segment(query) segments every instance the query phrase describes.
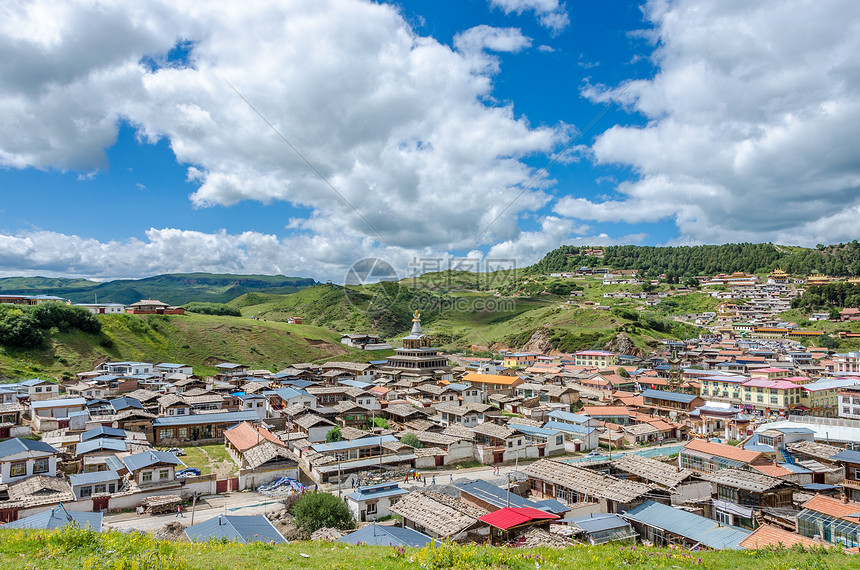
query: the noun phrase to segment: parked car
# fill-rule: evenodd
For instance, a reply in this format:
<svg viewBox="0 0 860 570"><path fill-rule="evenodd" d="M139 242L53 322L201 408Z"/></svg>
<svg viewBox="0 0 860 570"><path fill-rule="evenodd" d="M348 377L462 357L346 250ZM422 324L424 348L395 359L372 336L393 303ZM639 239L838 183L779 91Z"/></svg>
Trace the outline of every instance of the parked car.
<svg viewBox="0 0 860 570"><path fill-rule="evenodd" d="M187 477L194 476L200 476L202 471L198 468L190 467L177 472L175 475L177 479L183 479Z"/></svg>
<svg viewBox="0 0 860 570"><path fill-rule="evenodd" d="M177 456L182 456L186 455L184 449L176 447L171 448L167 449L167 453L168 452L172 453Z"/></svg>
<svg viewBox="0 0 860 570"><path fill-rule="evenodd" d="M604 457L603 454L597 451L592 451L585 455L586 458L600 458Z"/></svg>

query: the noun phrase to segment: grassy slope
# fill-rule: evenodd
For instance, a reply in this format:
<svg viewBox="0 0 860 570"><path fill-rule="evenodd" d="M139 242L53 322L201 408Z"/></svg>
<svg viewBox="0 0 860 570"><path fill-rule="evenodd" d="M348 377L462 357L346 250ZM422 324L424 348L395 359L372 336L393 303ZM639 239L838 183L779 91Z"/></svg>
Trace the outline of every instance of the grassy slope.
<svg viewBox="0 0 860 570"><path fill-rule="evenodd" d="M339 335L322 328L306 325L291 325L280 322L265 322L242 318L188 314L184 316L150 316L114 315L102 316L103 334L114 343L110 349L100 344L101 337L79 333L53 335L51 348L33 351L0 350L0 376L11 378L45 376L58 378L65 372L70 373L91 369L99 359L183 362L193 366L198 374L213 374L215 364L221 361L233 361L247 364L253 368L280 369L292 363L333 359L362 361L368 358L367 353L341 346Z"/></svg>
<svg viewBox="0 0 860 570"><path fill-rule="evenodd" d="M439 346L452 349L465 348L484 349L492 344L496 348L519 348L537 328L547 327L555 339L570 335L588 337L577 348L604 344L623 328L627 329L633 322L605 311L568 306L565 297L550 295L504 297L474 290L454 290L454 286L472 285L463 274L434 274L435 279L406 281L394 287L393 302L384 306L385 298L377 287L347 288L331 285L321 285L305 289L293 295L264 295L255 293L236 299L231 303L241 308L244 316L258 316L273 320L285 320L291 316L302 316L306 322L343 332L366 332L377 333L396 341L410 328L412 310L418 307L422 316L422 324L436 339ZM618 289L622 286L603 286L596 280L577 282L585 288L585 299L606 305L642 308L639 302L603 299L603 292ZM645 349L656 340L677 335L670 332L660 332L644 327L635 327L630 335L637 347ZM705 294L697 294L695 301L672 310L673 314L687 311L693 305L710 305ZM444 291L436 286L440 281L445 283Z"/></svg>
<svg viewBox="0 0 860 570"><path fill-rule="evenodd" d="M99 568L104 569L159 568L164 570L228 568L264 570L282 568L332 570L354 568L381 570L408 568L433 570L454 568L467 569L489 568L519 570L542 568L574 568L613 569L622 567L643 568L704 568L710 570L749 568L816 570L857 568L857 558L834 549L806 552L790 549L750 551L723 551L691 552L637 546L626 548L615 545L570 547L565 549L513 549L478 546L438 546L434 548L397 550L391 547L355 546L323 542L296 542L288 545L250 544L215 542L195 544L152 540L151 535L90 532L86 530L38 531L0 530L0 567L10 570Z"/></svg>

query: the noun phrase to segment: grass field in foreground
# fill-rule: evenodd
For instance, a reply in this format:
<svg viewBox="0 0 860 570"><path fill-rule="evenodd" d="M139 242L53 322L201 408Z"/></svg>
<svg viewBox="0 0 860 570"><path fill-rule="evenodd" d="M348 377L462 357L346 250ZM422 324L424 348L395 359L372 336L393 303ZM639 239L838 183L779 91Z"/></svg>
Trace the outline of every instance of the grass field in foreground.
<svg viewBox="0 0 860 570"><path fill-rule="evenodd" d="M245 545L225 542L191 543L156 541L149 535L137 534L101 533L72 528L59 531L38 531L0 530L0 568L7 570L57 569L155 569L166 570L223 568L264 570L280 568L319 570L361 568L380 570L407 568L431 570L454 569L484 569L538 570L544 568L587 568L592 569L639 568L706 569L814 570L859 568L860 558L834 549L807 551L792 549L776 549L753 551L719 551L693 552L677 549L611 545L570 547L565 549L516 549L475 546L440 545L421 549L347 545L322 542L299 542L287 545L255 544Z"/></svg>

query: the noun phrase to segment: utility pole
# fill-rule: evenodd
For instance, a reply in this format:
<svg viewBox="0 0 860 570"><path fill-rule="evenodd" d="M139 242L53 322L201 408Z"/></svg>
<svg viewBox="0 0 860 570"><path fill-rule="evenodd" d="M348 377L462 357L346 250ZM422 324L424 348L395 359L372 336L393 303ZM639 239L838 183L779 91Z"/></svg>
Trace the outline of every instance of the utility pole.
<svg viewBox="0 0 860 570"><path fill-rule="evenodd" d="M342 495L341 490L341 463L340 453L336 454L338 465L338 477L337 475L338 483L338 494L339 498Z"/></svg>
<svg viewBox="0 0 860 570"><path fill-rule="evenodd" d="M194 524L194 517L195 511L196 501L198 497L198 493L195 492L192 498L192 505L191 518L190 525L193 526Z"/></svg>

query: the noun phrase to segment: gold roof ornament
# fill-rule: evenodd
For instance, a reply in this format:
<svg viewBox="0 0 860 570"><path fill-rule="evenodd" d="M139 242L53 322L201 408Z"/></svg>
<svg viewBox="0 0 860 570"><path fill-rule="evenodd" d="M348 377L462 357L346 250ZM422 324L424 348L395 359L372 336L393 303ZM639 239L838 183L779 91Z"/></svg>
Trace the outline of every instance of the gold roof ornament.
<svg viewBox="0 0 860 570"><path fill-rule="evenodd" d="M420 320L420 314L418 310L415 310L413 314L413 322L419 322Z"/></svg>

